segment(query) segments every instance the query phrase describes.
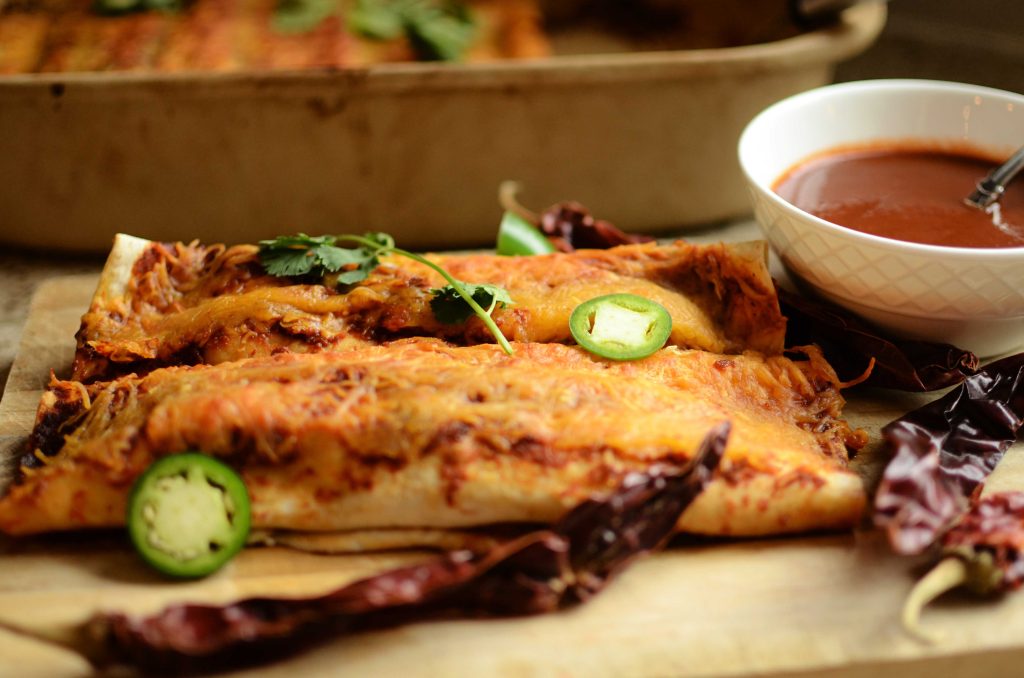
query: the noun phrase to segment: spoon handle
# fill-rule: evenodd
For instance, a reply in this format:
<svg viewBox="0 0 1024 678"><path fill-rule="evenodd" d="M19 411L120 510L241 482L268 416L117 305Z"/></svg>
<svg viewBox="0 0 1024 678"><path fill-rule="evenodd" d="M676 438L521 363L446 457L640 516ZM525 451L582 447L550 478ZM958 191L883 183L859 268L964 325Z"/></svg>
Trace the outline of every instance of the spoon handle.
<svg viewBox="0 0 1024 678"><path fill-rule="evenodd" d="M1024 168L1024 146L1015 152L1007 161L994 170L977 184L976 189L966 200L969 205L983 209L988 207L999 200L1005 190L1006 185Z"/></svg>

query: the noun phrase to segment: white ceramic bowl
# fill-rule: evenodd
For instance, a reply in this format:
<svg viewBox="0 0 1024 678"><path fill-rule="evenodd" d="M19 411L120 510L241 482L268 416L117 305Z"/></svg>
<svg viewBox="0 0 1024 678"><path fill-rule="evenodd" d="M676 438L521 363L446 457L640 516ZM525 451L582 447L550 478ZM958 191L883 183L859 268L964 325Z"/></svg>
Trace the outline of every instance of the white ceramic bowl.
<svg viewBox="0 0 1024 678"><path fill-rule="evenodd" d="M988 358L1024 347L1024 248L984 249L941 247L903 242L861 233L820 219L786 202L771 190L773 183L787 170L813 154L839 146L880 141L945 143L975 146L998 157L1007 157L1024 142L1024 96L972 85L920 80L882 80L847 83L820 88L784 100L763 111L747 126L739 142L740 163L747 178L758 224L788 270L820 295L897 334L955 344ZM974 188L964 186L965 196Z"/></svg>

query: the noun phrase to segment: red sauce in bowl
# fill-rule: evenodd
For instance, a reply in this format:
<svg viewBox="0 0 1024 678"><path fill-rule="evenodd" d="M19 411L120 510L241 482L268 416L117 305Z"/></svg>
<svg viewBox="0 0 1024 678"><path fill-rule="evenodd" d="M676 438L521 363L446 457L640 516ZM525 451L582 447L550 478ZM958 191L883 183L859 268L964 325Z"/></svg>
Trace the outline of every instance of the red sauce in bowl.
<svg viewBox="0 0 1024 678"><path fill-rule="evenodd" d="M995 167L1000 161L968 153L893 147L842 150L816 157L795 167L780 178L773 187L776 193L796 207L835 224L873 235L910 242L953 247L982 248L1024 247L1024 176L1011 183L996 207L988 213L965 205L962 200L973 190L976 183Z"/></svg>

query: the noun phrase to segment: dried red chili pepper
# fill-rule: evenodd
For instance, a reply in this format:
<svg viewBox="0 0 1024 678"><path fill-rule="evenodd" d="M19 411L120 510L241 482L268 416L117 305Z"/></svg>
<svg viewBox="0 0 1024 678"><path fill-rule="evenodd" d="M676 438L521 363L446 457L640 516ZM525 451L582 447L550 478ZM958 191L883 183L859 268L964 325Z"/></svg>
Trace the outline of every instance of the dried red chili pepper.
<svg viewBox="0 0 1024 678"><path fill-rule="evenodd" d="M595 219L582 204L571 201L558 203L548 208L538 215L519 203L516 197L520 187L516 182L506 181L499 187L499 202L506 211L514 213L537 227L552 243L559 251L568 252L586 248L595 249L606 249L621 245L649 242L656 240L651 236L636 234L628 234L616 227L609 221Z"/></svg>
<svg viewBox="0 0 1024 678"><path fill-rule="evenodd" d="M586 600L604 588L612 576L638 555L662 547L673 532L680 515L705 486L722 457L729 429L727 422L712 430L693 459L683 469L661 466L628 476L616 492L606 498L584 501L548 529L533 532L482 555L458 550L420 565L400 568L351 584L325 595L306 599L254 598L226 605L174 605L152 616L139 618L117 613L98 614L86 627L76 648L97 665L130 664L151 672L174 673L221 668L262 660L298 649L298 645L332 634L349 633L425 619L458 615L477 617L536 614L556 610Z"/></svg>
<svg viewBox="0 0 1024 678"><path fill-rule="evenodd" d="M875 498L875 523L886 531L893 549L900 554L918 554L929 548L968 508L968 500L979 489L1017 435L1024 421L1024 353L993 362L941 398L892 422L882 429L882 437L894 454L885 470Z"/></svg>
<svg viewBox="0 0 1024 678"><path fill-rule="evenodd" d="M886 531L892 548L900 554L918 554L937 544L945 557L915 588L904 605L903 620L906 630L930 641L917 625L922 608L944 591L962 585L979 594L997 593L1019 587L1024 579L1024 492L1002 493L979 501L980 489L1024 424L1024 353L988 365L945 396L898 419L882 429L883 438L895 453L885 470L875 498L875 523Z"/></svg>
<svg viewBox="0 0 1024 678"><path fill-rule="evenodd" d="M863 383L877 387L914 392L933 391L958 384L977 371L979 363L976 355L951 345L920 341L888 338L850 313L827 302L809 299L778 287L781 311L787 319L786 345L791 346L813 343L819 346L842 381L851 381L863 374L874 358L875 363L868 378Z"/></svg>
<svg viewBox="0 0 1024 678"><path fill-rule="evenodd" d="M975 503L970 510L942 539L944 551L961 558L970 566L968 583L978 594L1017 589L1024 583L1024 502L1024 492L1001 492L985 498Z"/></svg>
<svg viewBox="0 0 1024 678"><path fill-rule="evenodd" d="M577 249L605 249L621 245L650 242L655 238L646 235L628 234L617 228L610 221L595 219L585 207L579 203L570 201L556 204L548 208L540 215L538 227L555 245L560 251L571 252Z"/></svg>
<svg viewBox="0 0 1024 678"><path fill-rule="evenodd" d="M931 639L919 626L920 613L929 602L945 592L961 585L979 595L992 595L1020 588L1024 580L1024 492L1004 492L975 502L967 512L941 539L944 559L920 581L908 597L903 610L903 624L907 630L925 639Z"/></svg>

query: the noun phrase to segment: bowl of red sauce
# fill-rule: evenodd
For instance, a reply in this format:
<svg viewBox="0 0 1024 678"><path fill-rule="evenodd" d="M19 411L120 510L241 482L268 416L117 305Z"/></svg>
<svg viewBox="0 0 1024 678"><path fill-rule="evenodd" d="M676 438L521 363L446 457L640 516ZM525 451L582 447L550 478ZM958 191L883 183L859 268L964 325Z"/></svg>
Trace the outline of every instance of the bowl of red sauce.
<svg viewBox="0 0 1024 678"><path fill-rule="evenodd" d="M1024 96L974 85L922 80L878 80L832 85L796 95L767 108L748 125L739 142L740 163L746 175L758 224L783 263L798 281L813 292L898 335L954 344L988 358L1024 348L1024 175L1011 184L995 208L987 212L968 207L963 201L980 179L1024 144Z"/></svg>

